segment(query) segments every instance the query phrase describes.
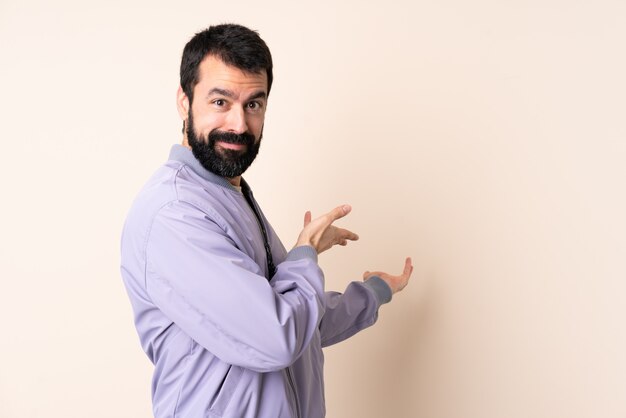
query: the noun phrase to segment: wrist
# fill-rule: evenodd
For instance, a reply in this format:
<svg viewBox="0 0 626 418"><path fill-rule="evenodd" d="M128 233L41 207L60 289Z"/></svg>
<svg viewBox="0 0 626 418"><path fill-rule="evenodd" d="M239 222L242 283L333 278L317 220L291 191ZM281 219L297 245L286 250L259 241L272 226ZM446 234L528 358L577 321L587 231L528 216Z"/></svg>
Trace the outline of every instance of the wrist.
<svg viewBox="0 0 626 418"><path fill-rule="evenodd" d="M318 254L314 247L310 245L300 245L296 244L296 245L287 255L285 261L292 261L301 259L306 258L312 259L313 261L317 262L318 258Z"/></svg>
<svg viewBox="0 0 626 418"><path fill-rule="evenodd" d="M376 275L373 275L364 281L364 284L374 291L380 305L390 302L394 293L390 285L387 281Z"/></svg>

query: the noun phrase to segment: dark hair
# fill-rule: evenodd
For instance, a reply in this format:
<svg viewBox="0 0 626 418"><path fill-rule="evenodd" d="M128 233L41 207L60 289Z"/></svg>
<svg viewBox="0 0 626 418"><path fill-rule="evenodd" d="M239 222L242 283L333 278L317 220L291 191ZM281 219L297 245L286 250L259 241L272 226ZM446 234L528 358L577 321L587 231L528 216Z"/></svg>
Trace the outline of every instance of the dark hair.
<svg viewBox="0 0 626 418"><path fill-rule="evenodd" d="M198 68L203 59L209 55L214 55L226 64L230 65L247 72L258 73L265 69L267 74L268 90L268 95L271 88L273 78L272 69L272 58L269 49L257 32L236 24L222 24L213 26L196 34L185 46L181 62L180 73L180 85L191 103L193 99L193 89L199 81Z"/></svg>

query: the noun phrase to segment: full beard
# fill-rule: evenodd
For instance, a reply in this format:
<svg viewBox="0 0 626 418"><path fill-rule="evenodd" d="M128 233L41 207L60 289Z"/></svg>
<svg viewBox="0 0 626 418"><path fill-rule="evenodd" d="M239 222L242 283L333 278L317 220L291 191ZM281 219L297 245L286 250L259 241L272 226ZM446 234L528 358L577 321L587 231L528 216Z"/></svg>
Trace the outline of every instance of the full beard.
<svg viewBox="0 0 626 418"><path fill-rule="evenodd" d="M186 127L187 139L194 156L204 168L213 173L222 177L229 178L237 177L244 173L256 158L261 145L262 133L257 143L253 134L245 132L241 134L213 130L208 134L208 138L197 135L195 129L190 109ZM218 148L216 145L217 142L246 145L243 151L232 149Z"/></svg>

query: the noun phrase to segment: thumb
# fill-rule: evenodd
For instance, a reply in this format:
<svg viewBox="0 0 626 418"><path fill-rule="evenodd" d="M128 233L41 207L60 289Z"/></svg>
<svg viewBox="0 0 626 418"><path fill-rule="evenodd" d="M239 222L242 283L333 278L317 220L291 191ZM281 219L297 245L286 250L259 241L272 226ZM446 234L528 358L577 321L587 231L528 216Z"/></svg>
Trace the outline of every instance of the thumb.
<svg viewBox="0 0 626 418"><path fill-rule="evenodd" d="M337 220L344 217L345 216L350 213L352 209L351 206L346 204L347 205L342 205L337 207L327 214L330 218L330 223L332 223Z"/></svg>
<svg viewBox="0 0 626 418"><path fill-rule="evenodd" d="M365 271L363 274L363 280L365 280L372 274L368 271Z"/></svg>
<svg viewBox="0 0 626 418"><path fill-rule="evenodd" d="M310 211L306 211L304 217L304 227L305 227L311 222L312 216Z"/></svg>

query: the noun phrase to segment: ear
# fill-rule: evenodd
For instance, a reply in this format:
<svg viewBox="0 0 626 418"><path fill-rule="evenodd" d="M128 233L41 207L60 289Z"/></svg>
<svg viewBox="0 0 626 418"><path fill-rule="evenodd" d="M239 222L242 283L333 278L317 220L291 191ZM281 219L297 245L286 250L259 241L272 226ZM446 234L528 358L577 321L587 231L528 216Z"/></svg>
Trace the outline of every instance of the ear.
<svg viewBox="0 0 626 418"><path fill-rule="evenodd" d="M180 85L177 92L176 102L177 104L177 108L180 118L184 121L187 119L189 111L190 105L189 100Z"/></svg>

